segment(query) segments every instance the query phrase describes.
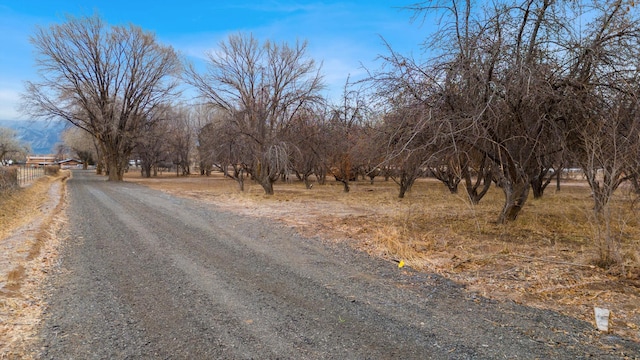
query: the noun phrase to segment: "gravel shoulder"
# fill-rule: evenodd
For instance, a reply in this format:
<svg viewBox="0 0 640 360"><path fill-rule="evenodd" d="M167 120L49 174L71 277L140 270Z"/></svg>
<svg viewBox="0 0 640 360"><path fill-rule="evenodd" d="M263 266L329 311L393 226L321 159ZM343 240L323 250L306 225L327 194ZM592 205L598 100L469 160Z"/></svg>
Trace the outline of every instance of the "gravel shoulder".
<svg viewBox="0 0 640 360"><path fill-rule="evenodd" d="M437 275L414 271L319 238L303 238L290 228L266 220L225 212L210 204L176 197L131 183L109 183L89 172L76 171L68 183L67 242L61 251L60 266L47 284L47 305L33 352L42 359L162 358L297 359L437 358L460 359L493 358L640 358L640 344L597 332L592 325L554 312L521 306L511 302L499 302L480 297Z"/></svg>

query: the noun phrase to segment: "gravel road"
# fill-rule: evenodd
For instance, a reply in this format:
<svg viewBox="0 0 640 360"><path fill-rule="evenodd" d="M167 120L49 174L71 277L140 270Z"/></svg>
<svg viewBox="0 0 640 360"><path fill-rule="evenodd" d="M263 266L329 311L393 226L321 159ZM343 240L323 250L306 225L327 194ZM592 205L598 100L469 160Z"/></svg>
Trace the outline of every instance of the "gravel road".
<svg viewBox="0 0 640 360"><path fill-rule="evenodd" d="M40 359L420 359L486 359L583 358L612 359L640 357L640 344L596 332L591 324L551 312L482 298L437 275L417 272L317 238L302 238L286 226L222 211L211 205L175 197L131 183L109 183L89 172L75 171L68 183L68 241L62 250L60 265L47 286L48 304L34 349Z"/></svg>

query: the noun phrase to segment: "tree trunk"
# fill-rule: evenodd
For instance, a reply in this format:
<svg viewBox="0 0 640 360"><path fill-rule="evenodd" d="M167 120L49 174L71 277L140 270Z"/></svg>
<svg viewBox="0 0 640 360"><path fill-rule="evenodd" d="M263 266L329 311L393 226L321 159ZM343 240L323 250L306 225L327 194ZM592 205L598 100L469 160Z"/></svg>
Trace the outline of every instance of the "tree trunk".
<svg viewBox="0 0 640 360"><path fill-rule="evenodd" d="M245 191L244 182L244 177L241 173L241 176L236 179L239 187L239 189L242 193L243 192Z"/></svg>
<svg viewBox="0 0 640 360"><path fill-rule="evenodd" d="M534 199L538 199L542 197L546 188L551 182L554 177L559 177L559 172L551 168L547 169L540 169L539 173L534 176L531 182L531 187L534 197ZM546 176L550 171L554 171L550 176Z"/></svg>
<svg viewBox="0 0 640 360"><path fill-rule="evenodd" d="M143 163L141 167L142 171L143 177L148 178L152 177L151 176L151 171L152 167L151 164Z"/></svg>
<svg viewBox="0 0 640 360"><path fill-rule="evenodd" d="M349 179L343 179L345 180L340 180L341 184L342 182L343 188L342 186L342 191L347 192L348 192L352 189L349 186Z"/></svg>
<svg viewBox="0 0 640 360"><path fill-rule="evenodd" d="M602 213L603 208L604 209L608 202L608 198L604 190L597 186L591 188L592 192L592 196L594 201L594 212L597 214Z"/></svg>
<svg viewBox="0 0 640 360"><path fill-rule="evenodd" d="M264 190L266 195L273 195L274 193L273 186L273 182L270 177L267 176L266 178L261 181L260 182L260 183Z"/></svg>
<svg viewBox="0 0 640 360"><path fill-rule="evenodd" d="M407 190L406 187L400 186L399 194L398 197L402 199L403 198L405 197L405 194Z"/></svg>
<svg viewBox="0 0 640 360"><path fill-rule="evenodd" d="M505 197L505 203L498 219L498 223L503 224L511 221L515 221L524 205L528 197L530 186L529 182L522 180L514 184L514 183L507 181L503 181L502 187Z"/></svg>
<svg viewBox="0 0 640 360"><path fill-rule="evenodd" d="M535 200L536 199L542 198L544 192L544 188L542 180L539 176L536 176L532 179L531 184L531 189Z"/></svg>
<svg viewBox="0 0 640 360"><path fill-rule="evenodd" d="M327 173L325 169L324 171L324 168L319 168L315 170L316 179L319 185L325 185L326 183L326 177Z"/></svg>
<svg viewBox="0 0 640 360"><path fill-rule="evenodd" d="M124 173L124 167L122 167L117 159L110 161L108 165L108 181L123 181Z"/></svg>
<svg viewBox="0 0 640 360"><path fill-rule="evenodd" d="M128 148L117 141L105 142L97 143L103 155L102 159L106 168L106 174L108 177L108 181L123 181L125 171L129 165L129 161L132 149Z"/></svg>
<svg viewBox="0 0 640 360"><path fill-rule="evenodd" d="M417 177L417 175L413 175L406 173L408 172L403 171L401 175L401 177L399 183L400 188L398 197L400 198L404 198L407 191L410 191L414 182Z"/></svg>
<svg viewBox="0 0 640 360"><path fill-rule="evenodd" d="M431 169L433 176L440 181L447 187L451 194L457 194L458 190L458 186L461 180L461 177L457 175L453 170L450 162L449 165L444 168L438 168L438 167Z"/></svg>
<svg viewBox="0 0 640 360"><path fill-rule="evenodd" d="M125 171L128 165L130 154L130 150L129 152L123 151L116 145L107 147L106 144L103 148L104 158L108 177L108 181L123 181Z"/></svg>
<svg viewBox="0 0 640 360"><path fill-rule="evenodd" d="M475 182L472 180L470 171L466 168L462 168L462 176L465 182L465 187L469 198L472 204L477 205L479 202L489 190L492 181L490 171L485 168L483 163L480 168L476 177ZM478 191L480 184L483 184L482 190Z"/></svg>
<svg viewBox="0 0 640 360"><path fill-rule="evenodd" d="M458 190L458 187L460 180L459 178L456 178L446 183L447 187L449 190L451 194L457 194Z"/></svg>
<svg viewBox="0 0 640 360"><path fill-rule="evenodd" d="M301 177L303 182L304 182L306 189L311 189L313 185L312 184L309 178L311 174L309 173L303 173Z"/></svg>
<svg viewBox="0 0 640 360"><path fill-rule="evenodd" d="M243 192L245 191L244 182L245 177L244 174L244 170L242 167L233 165L233 171L234 169L233 176L229 175L227 167L225 167L223 172L224 172L226 177L227 176L233 178L238 183L239 189L242 193Z"/></svg>
<svg viewBox="0 0 640 360"><path fill-rule="evenodd" d="M95 138L94 136L93 138L93 142L96 152L96 174L98 175L102 175L103 171L103 164L104 158L102 150Z"/></svg>
<svg viewBox="0 0 640 360"><path fill-rule="evenodd" d="M640 183L637 175L635 175L631 177L631 181L634 189L634 191L636 194L640 194Z"/></svg>

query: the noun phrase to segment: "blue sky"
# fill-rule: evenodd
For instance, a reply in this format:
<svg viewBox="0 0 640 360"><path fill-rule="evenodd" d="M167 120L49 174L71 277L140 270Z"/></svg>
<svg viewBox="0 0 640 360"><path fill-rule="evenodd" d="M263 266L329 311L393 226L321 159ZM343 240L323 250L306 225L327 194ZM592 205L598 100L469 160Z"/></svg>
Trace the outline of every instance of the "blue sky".
<svg viewBox="0 0 640 360"><path fill-rule="evenodd" d="M36 27L64 21L64 14L71 14L76 16L98 14L112 25L134 23L146 30L155 32L160 42L172 46L189 60L197 63L202 62L206 52L213 49L231 33L250 32L259 39L293 43L298 39L308 41L308 55L323 64L322 69L327 85L327 96L339 93L347 77L357 78L364 75L362 67L375 68L377 55L386 53L381 36L397 51L419 57L421 52L420 44L428 35L428 25L410 22L412 13L401 8L417 1L337 1L299 2L286 0L278 1L163 1L109 0L105 1L55 0L34 1L26 0L0 0L0 120L23 119L17 109L20 94L24 88L24 81L37 79L33 64L33 50L28 39Z"/></svg>

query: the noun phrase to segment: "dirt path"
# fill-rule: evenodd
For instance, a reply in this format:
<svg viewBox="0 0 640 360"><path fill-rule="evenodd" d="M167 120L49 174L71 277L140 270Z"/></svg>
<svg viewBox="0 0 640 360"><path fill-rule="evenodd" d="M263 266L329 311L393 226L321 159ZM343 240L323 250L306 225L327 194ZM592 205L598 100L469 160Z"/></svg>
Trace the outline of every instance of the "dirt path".
<svg viewBox="0 0 640 360"><path fill-rule="evenodd" d="M57 181L52 183L48 193L48 199L39 210L41 214L34 220L15 230L12 235L0 241L0 295L11 296L16 289L6 279L10 278L9 274L13 272L19 272L17 269L28 259L37 240L38 231L40 232L44 221L48 218L59 203L60 199L60 193L63 186L62 181Z"/></svg>
<svg viewBox="0 0 640 360"><path fill-rule="evenodd" d="M396 264L369 257L338 244L328 244L317 238L302 238L289 228L266 221L221 211L212 205L175 197L130 183L114 184L85 172L76 172L69 182L68 229L69 242L62 252L61 266L49 283L49 303L34 352L43 359L76 358L263 358L337 358L396 358L413 359L436 358L464 359L479 358L615 358L640 356L640 344L597 333L590 324L552 312L488 300L468 293L461 287L439 276L398 268Z"/></svg>

